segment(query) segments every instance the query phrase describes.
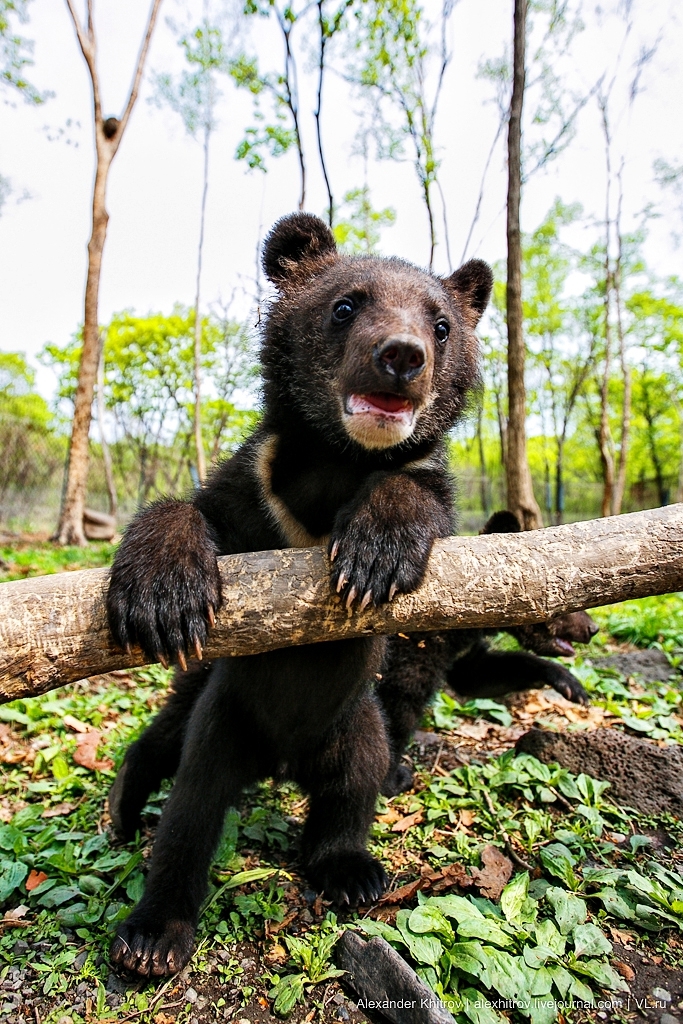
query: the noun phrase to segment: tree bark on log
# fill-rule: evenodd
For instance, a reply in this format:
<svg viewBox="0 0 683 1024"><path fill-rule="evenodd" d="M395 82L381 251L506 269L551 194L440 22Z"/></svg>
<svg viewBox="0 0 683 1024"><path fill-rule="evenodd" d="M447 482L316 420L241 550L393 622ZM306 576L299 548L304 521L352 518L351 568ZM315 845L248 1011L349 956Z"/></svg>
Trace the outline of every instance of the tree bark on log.
<svg viewBox="0 0 683 1024"><path fill-rule="evenodd" d="M525 533L448 538L435 543L426 579L420 589L378 609L347 613L329 587L328 560L322 548L264 551L220 558L224 600L204 656L247 655L275 648L364 635L453 628L504 627L543 621L565 612L683 589L683 503L663 508ZM114 647L108 632L105 603L108 569L79 571L0 584L0 702L33 696L85 677L146 663L139 648L128 654Z"/></svg>

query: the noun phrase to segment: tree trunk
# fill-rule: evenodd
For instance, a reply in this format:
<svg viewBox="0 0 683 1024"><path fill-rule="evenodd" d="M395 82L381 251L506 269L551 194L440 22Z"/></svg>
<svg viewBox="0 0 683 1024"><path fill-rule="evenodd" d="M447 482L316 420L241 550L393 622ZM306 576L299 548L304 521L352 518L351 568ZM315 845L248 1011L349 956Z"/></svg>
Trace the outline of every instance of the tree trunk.
<svg viewBox="0 0 683 1024"><path fill-rule="evenodd" d="M527 0L515 0L513 82L508 135L507 258L508 397L507 452L507 507L517 515L525 530L535 529L542 526L542 515L534 496L527 456L526 439L525 345L523 326L520 214L521 192L521 124L525 84L525 56Z"/></svg>
<svg viewBox="0 0 683 1024"><path fill-rule="evenodd" d="M632 389L631 371L626 356L621 295L622 246L620 220L618 216L617 225L619 236L619 248L614 279L614 290L616 309L616 318L620 363L623 385L621 428L620 445L617 476L612 501L612 514L617 516L621 512L625 490L630 440Z"/></svg>
<svg viewBox="0 0 683 1024"><path fill-rule="evenodd" d="M200 232L198 248L195 313L194 349L193 358L195 408L194 409L194 434L197 464L197 473L199 482L203 483L206 478L206 463L202 433L201 420L201 355L202 321L200 313L201 280L203 249L205 229L205 216L208 184L209 149L210 133L211 129L207 125L205 129L204 146L203 183L200 222Z"/></svg>
<svg viewBox="0 0 683 1024"><path fill-rule="evenodd" d="M81 24L72 0L66 0L83 56L91 78L96 159L91 237L88 246L88 265L84 309L83 343L74 408L66 482L55 540L61 544L86 545L83 523L88 469L88 441L92 412L92 405L100 355L98 308L100 273L108 220L106 208L106 187L111 163L117 151L137 99L145 63L161 0L152 0L149 15L126 107L120 119L111 117L103 121L99 77L96 61L96 36L92 18L93 4L88 0L86 27Z"/></svg>
<svg viewBox="0 0 683 1024"><path fill-rule="evenodd" d="M489 511L488 486L488 480L483 437L482 420L483 422L483 403L479 405L477 420L477 436L478 450L480 465L480 490L482 509L485 515L488 519Z"/></svg>
<svg viewBox="0 0 683 1024"><path fill-rule="evenodd" d="M95 124L97 160L93 199L92 230L88 246L88 267L86 280L82 353L79 368L78 384L75 397L66 486L55 540L62 545L73 544L83 546L87 544L83 526L89 459L88 442L95 386L100 356L100 343L98 317L98 300L102 258L109 216L106 210L106 186L114 148L104 136L101 124Z"/></svg>
<svg viewBox="0 0 683 1024"><path fill-rule="evenodd" d="M105 364L104 360L105 338L102 334L100 348L100 358L98 367L97 396L98 421L107 489L109 498L109 511L111 516L116 517L117 511L117 496L112 464L111 454L104 430L105 407L104 393L105 381Z"/></svg>
<svg viewBox="0 0 683 1024"><path fill-rule="evenodd" d="M611 275L609 264L609 255L607 255L605 271L605 355L603 373L600 392L600 422L597 436L603 477L603 494L601 508L601 515L605 517L611 514L614 491L614 459L612 449L612 440L609 422L609 384L611 369L612 331L610 311Z"/></svg>
<svg viewBox="0 0 683 1024"><path fill-rule="evenodd" d="M229 655L244 655L286 646L376 634L435 629L506 627L543 621L569 611L683 589L683 504L526 533L446 538L435 543L424 584L414 593L398 597L388 605L349 615L329 584L329 562L322 547L249 553L219 558L224 600L205 652L208 659ZM108 633L105 604L108 569L66 573L0 584L0 701L32 696L91 675L143 664L146 660L138 648L128 654L115 648Z"/></svg>
<svg viewBox="0 0 683 1024"><path fill-rule="evenodd" d="M314 111L319 158L328 198L328 224L332 229L334 217L334 201L323 149L321 122L322 96L325 65L325 52L327 40L327 34L324 15L324 0L318 0L317 5L319 30L320 34L317 97L316 107Z"/></svg>

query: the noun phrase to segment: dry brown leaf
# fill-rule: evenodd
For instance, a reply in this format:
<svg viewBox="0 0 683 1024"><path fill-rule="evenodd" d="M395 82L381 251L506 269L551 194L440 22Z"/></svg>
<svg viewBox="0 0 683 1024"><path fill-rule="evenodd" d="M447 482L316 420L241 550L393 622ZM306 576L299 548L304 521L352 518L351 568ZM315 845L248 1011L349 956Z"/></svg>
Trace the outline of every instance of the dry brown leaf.
<svg viewBox="0 0 683 1024"><path fill-rule="evenodd" d="M401 819L401 814L394 807L389 807L386 812L381 815L378 815L376 820L388 824L392 824Z"/></svg>
<svg viewBox="0 0 683 1024"><path fill-rule="evenodd" d="M287 950L280 944L276 942L268 951L265 955L265 958L268 963L283 963L287 960L288 956Z"/></svg>
<svg viewBox="0 0 683 1024"><path fill-rule="evenodd" d="M41 817L44 818L49 818L65 816L71 813L79 804L75 803L63 802L47 808L43 811Z"/></svg>
<svg viewBox="0 0 683 1024"><path fill-rule="evenodd" d="M24 762L31 762L34 758L34 752L30 746L13 733L10 727L4 723L0 723L0 762L7 764L18 764Z"/></svg>
<svg viewBox="0 0 683 1024"><path fill-rule="evenodd" d="M462 863L455 863L444 866L441 880L437 881L433 888L434 893L440 892L456 885L461 888L470 888L475 884L473 879Z"/></svg>
<svg viewBox="0 0 683 1024"><path fill-rule="evenodd" d="M425 879L419 878L400 887L396 890L386 893L380 898L379 903L400 903L413 898L418 891L425 887Z"/></svg>
<svg viewBox="0 0 683 1024"><path fill-rule="evenodd" d="M154 1024L175 1024L176 1018L169 1015L164 1012L160 1012L154 1016Z"/></svg>
<svg viewBox="0 0 683 1024"><path fill-rule="evenodd" d="M66 714L63 719L63 722L66 727L78 733L86 733L90 730L90 726L77 719L73 716Z"/></svg>
<svg viewBox="0 0 683 1024"><path fill-rule="evenodd" d="M616 971L628 982L632 982L636 976L634 971L629 964L621 961L613 960L612 964Z"/></svg>
<svg viewBox="0 0 683 1024"><path fill-rule="evenodd" d="M298 916L298 908L296 908L287 914L281 922L268 922L268 933L272 934L276 933L285 928Z"/></svg>
<svg viewBox="0 0 683 1024"><path fill-rule="evenodd" d="M99 730L92 729L87 732L78 734L77 742L78 746L73 755L73 759L75 763L90 770L104 771L113 768L114 762L108 758L104 758L98 761L96 756L98 747L101 740L101 734Z"/></svg>
<svg viewBox="0 0 683 1024"><path fill-rule="evenodd" d="M423 813L421 809L411 814L402 818L393 825L392 832L404 832L423 821Z"/></svg>
<svg viewBox="0 0 683 1024"><path fill-rule="evenodd" d="M492 723L482 720L472 723L463 723L453 732L457 735L466 737L471 739L478 740L484 739L493 728Z"/></svg>
<svg viewBox="0 0 683 1024"><path fill-rule="evenodd" d="M466 808L459 809L459 820L461 825L468 827L474 823L477 817L476 812Z"/></svg>
<svg viewBox="0 0 683 1024"><path fill-rule="evenodd" d="M481 857L484 868L471 868L471 875L480 892L484 896L497 901L513 873L513 864L496 846L488 845L482 850Z"/></svg>
<svg viewBox="0 0 683 1024"><path fill-rule="evenodd" d="M35 889L48 878L47 874L41 871L36 871L34 868L29 874L25 884L26 891L31 891Z"/></svg>

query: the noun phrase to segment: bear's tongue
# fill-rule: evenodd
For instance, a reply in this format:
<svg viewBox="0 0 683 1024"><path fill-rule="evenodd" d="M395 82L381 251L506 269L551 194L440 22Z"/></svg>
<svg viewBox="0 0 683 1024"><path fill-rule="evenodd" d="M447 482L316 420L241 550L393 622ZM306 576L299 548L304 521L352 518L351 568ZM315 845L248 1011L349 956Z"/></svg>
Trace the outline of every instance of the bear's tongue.
<svg viewBox="0 0 683 1024"><path fill-rule="evenodd" d="M575 650L570 642L558 637L553 640L558 648L563 652L564 656L573 657L575 653Z"/></svg>
<svg viewBox="0 0 683 1024"><path fill-rule="evenodd" d="M351 394L348 400L348 409L352 414L363 413L404 414L413 412L413 404L409 399L390 393L372 393L363 395Z"/></svg>

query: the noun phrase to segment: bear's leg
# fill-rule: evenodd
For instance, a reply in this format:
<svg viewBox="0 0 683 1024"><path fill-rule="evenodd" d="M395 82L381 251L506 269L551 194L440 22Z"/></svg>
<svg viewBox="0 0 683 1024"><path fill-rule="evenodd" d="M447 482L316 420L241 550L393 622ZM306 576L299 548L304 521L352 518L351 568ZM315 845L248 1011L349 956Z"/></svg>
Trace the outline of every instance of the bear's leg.
<svg viewBox="0 0 683 1024"><path fill-rule="evenodd" d="M589 704L589 698L579 681L561 664L541 658L534 654L522 651L510 652L490 651L485 643L481 642L469 653L455 662L447 675L448 684L456 693L468 696L493 698L511 693L549 685L566 698L576 703Z"/></svg>
<svg viewBox="0 0 683 1024"><path fill-rule="evenodd" d="M310 808L304 831L302 849L305 872L312 885L334 902L355 904L376 900L385 889L388 881L383 866L366 851L367 834L375 814L376 800L389 766L389 751L382 714L373 694L367 692L342 713L315 752L300 765L297 780L310 795Z"/></svg>
<svg viewBox="0 0 683 1024"><path fill-rule="evenodd" d="M150 795L158 790L163 780L174 776L180 762L184 734L194 706L208 679L210 665L206 664L186 672L176 672L169 695L163 707L140 737L129 747L109 793L108 802L110 816L115 829L127 840L133 839L141 824L141 813Z"/></svg>
<svg viewBox="0 0 683 1024"><path fill-rule="evenodd" d="M219 841L227 807L238 804L242 789L263 776L256 752L263 746L263 738L255 733L254 723L228 691L220 662L207 687L199 699L189 723L175 785L161 817L144 894L139 904L119 927L111 949L111 958L114 963L143 976L171 974L182 969L191 956L199 910L207 888L207 878L213 854Z"/></svg>

